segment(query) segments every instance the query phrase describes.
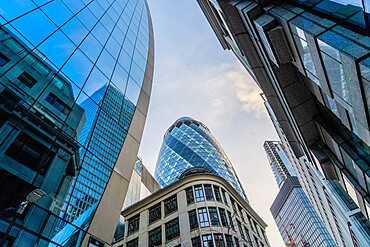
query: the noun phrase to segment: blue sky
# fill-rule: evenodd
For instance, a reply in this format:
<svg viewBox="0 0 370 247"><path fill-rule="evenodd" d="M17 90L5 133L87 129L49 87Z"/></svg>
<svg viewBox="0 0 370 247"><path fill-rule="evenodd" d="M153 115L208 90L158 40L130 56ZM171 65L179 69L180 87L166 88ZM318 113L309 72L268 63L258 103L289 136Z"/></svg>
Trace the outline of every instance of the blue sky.
<svg viewBox="0 0 370 247"><path fill-rule="evenodd" d="M206 124L225 151L232 163L242 183L251 204L268 225L267 233L271 246L282 246L283 242L271 215L269 209L278 192L278 188L271 171L262 145L265 140L277 140L277 136L259 95L260 91L249 75L230 51L224 51L218 41L195 0L148 0L153 20L155 45L155 62L153 88L148 116L139 153L148 169L153 172L164 133L171 124L178 118L182 116L190 116Z"/></svg>

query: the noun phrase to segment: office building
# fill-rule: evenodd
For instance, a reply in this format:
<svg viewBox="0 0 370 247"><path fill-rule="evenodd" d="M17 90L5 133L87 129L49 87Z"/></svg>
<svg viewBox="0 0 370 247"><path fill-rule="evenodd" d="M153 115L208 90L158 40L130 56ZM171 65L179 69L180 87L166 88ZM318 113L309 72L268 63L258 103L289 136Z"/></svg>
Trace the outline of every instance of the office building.
<svg viewBox="0 0 370 247"><path fill-rule="evenodd" d="M153 35L150 14L145 0L89 1L66 1L30 2L7 1L0 3L1 13L0 23L2 30L1 41L8 39L11 33L19 39L24 49L14 45L14 54L18 59L9 62L9 58L2 50L1 63L4 70L1 74L2 86L8 81L15 83L22 82L21 89L29 88L35 92L22 97L28 105L24 119L30 119L30 113L45 115L41 117L44 122L50 124L59 137L67 139L59 144L71 149L68 153L60 152L67 157L73 149L79 152L73 156L79 166L74 170L71 161L67 171L74 176L62 176L68 182L58 187L53 194L46 191L44 198L51 198L51 206L38 211L37 215L46 215L44 220L38 220L37 226L27 226L24 221L1 216L3 232L0 245L10 242L14 236L18 245L24 244L42 246L86 246L90 243L100 246L112 244L116 228L134 166L145 122L151 90L153 70ZM46 101L60 112L52 114L61 117L60 124L51 117L46 115L44 106L32 103L32 98L36 102ZM45 90L37 86L38 76L45 76L44 87L53 85L65 94L64 98L56 91L44 96ZM39 66L40 62L34 61L34 57L53 69L52 72ZM21 72L25 63L29 63L33 68L25 73ZM47 153L52 150L52 145L47 145ZM43 199L30 205L36 207ZM33 184L41 183L38 177ZM9 90L20 91L12 86ZM85 110L86 122L84 121L83 110ZM78 119L86 123L79 125ZM12 99L9 93L5 98ZM72 109L80 109L80 116L77 111Z"/></svg>
<svg viewBox="0 0 370 247"><path fill-rule="evenodd" d="M369 184L369 97L369 26L368 3L361 1L352 1L347 4L341 1L243 1L219 1L197 0L224 49L231 49L255 80L264 93L266 99L269 103L295 155L303 166L313 165L321 170L326 180L335 187L350 216L362 226L366 236L370 235L369 226L369 211L370 207ZM346 227L351 234L356 226L352 224ZM355 208L360 208L361 213Z"/></svg>
<svg viewBox="0 0 370 247"><path fill-rule="evenodd" d="M167 246L171 247L178 246L191 246L195 247L204 246L251 246L256 247L269 246L265 233L266 225L263 221L239 193L223 178L208 172L205 168L194 167L184 171L181 175L180 179L156 192L121 212L126 220L126 228L124 241L114 246L128 246L132 247L145 246Z"/></svg>
<svg viewBox="0 0 370 247"><path fill-rule="evenodd" d="M273 172L280 190L273 203L270 210L281 234L285 243L296 246L337 246L320 218L311 203L301 186L294 172L292 164L295 164L295 160L290 158L288 154L290 147L285 147L283 143L278 141L265 141L264 147Z"/></svg>
<svg viewBox="0 0 370 247"><path fill-rule="evenodd" d="M362 215L357 205L340 185L338 181L327 179L323 176L323 172L317 168L321 166L314 166L306 157L301 157L299 160L295 157L288 141L268 102L265 101L266 108L281 141L281 145L284 147L285 153L289 158L289 165L294 171L306 195L309 199L316 213L318 214L329 233L338 246L356 245L361 246L360 243L366 243L370 241L370 236L368 231L369 227L367 222Z"/></svg>
<svg viewBox="0 0 370 247"><path fill-rule="evenodd" d="M297 178L293 176L289 176L285 180L279 192L270 209L271 212L285 243L288 244L293 244L298 247L315 246L319 247L330 246L337 246L321 221L301 187Z"/></svg>
<svg viewBox="0 0 370 247"><path fill-rule="evenodd" d="M178 180L181 173L191 167L202 167L227 180L242 197L247 200L246 195L231 163L225 153L208 128L203 123L188 117L182 117L177 120L170 127L165 134L158 158L155 170L155 178L162 187L166 186Z"/></svg>
<svg viewBox="0 0 370 247"><path fill-rule="evenodd" d="M263 144L268 159L275 178L277 183L280 189L285 179L289 176L294 176L295 174L288 156L286 149L282 143L283 142L273 141L265 141L264 146Z"/></svg>

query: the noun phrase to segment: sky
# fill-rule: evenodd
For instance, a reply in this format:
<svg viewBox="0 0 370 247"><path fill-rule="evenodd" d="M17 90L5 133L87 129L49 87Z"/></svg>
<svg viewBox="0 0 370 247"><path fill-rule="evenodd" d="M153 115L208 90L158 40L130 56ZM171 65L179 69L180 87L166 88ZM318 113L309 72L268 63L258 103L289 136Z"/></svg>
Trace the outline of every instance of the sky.
<svg viewBox="0 0 370 247"><path fill-rule="evenodd" d="M269 165L263 146L264 140L279 140L277 135L265 108L260 95L261 91L231 51L224 51L195 0L148 0L153 22L155 49L155 61L153 86L149 110L139 153L145 165L153 174L158 155L165 131L180 117L188 116L202 122L207 126L223 148L233 165L246 192L251 205L268 225L266 232L271 246L276 247L284 244L269 210L278 192L278 188Z"/></svg>

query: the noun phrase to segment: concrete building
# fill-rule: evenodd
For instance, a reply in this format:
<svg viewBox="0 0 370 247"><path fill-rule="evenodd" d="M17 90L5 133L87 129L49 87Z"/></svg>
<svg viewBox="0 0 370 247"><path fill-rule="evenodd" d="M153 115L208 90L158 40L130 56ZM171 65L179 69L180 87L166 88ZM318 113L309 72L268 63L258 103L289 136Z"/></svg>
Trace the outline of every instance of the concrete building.
<svg viewBox="0 0 370 247"><path fill-rule="evenodd" d="M0 51L1 86L9 90L4 92L4 98L9 101L15 101L12 92L22 93L21 99L27 104L21 121L32 119L32 114L36 114L41 120L34 125L36 129L47 123L49 129L43 128L37 135L43 138L46 131L54 131L58 135L50 142L46 144L45 154L59 151L68 165L66 176L64 170L66 165L57 166L59 170L53 171L53 176L59 176L68 181L68 186L60 186L54 189L55 193L47 191L43 199L31 204L36 207L47 197L52 201L51 206L38 210L38 225L28 226L19 214L14 218L0 216L2 233L0 237L0 245L13 241L12 236L20 236L17 245L25 244L35 246L87 246L91 243L100 246L109 246L112 242L132 174L145 123L151 91L154 56L153 32L150 14L145 0L90 1L60 1L36 2L2 1L0 5L1 13L0 24L1 28L0 41L7 44ZM24 201L29 191L19 182L21 198L15 204ZM8 29L21 41L21 46L7 41L11 35ZM64 152L53 149L62 137L61 145L65 148ZM33 183L39 187L41 176L33 176ZM36 145L30 152L37 157L40 146ZM21 150L26 150L22 142L31 143L27 138L18 143ZM16 169L17 177L30 176ZM7 47L13 45L13 54L7 54ZM24 71L25 64L29 64L31 68ZM81 118L85 109L86 122ZM2 186L6 187L9 181L5 179ZM75 162L69 162L73 153ZM15 56L16 60L10 60L10 55ZM43 229L49 225L47 234ZM12 164L13 171L18 167ZM30 91L25 95L22 91ZM38 86L44 83L44 87Z"/></svg>
<svg viewBox="0 0 370 247"><path fill-rule="evenodd" d="M182 117L177 120L169 127L164 136L162 145L159 153L155 170L155 178L162 187L170 184L179 179L181 173L191 167L202 167L226 179L245 200L248 201L247 197L245 193L234 169L226 154L211 132L203 123L188 117Z"/></svg>
<svg viewBox="0 0 370 247"><path fill-rule="evenodd" d="M223 48L232 50L262 90L296 157L300 160L299 166L313 174L310 167L321 170L325 178L337 192L333 197L341 196L341 207L349 214L338 213L337 217L351 218L357 224L348 224L346 234L353 236L354 231L365 237L370 235L369 220L370 201L369 190L369 170L370 166L369 153L369 76L369 25L368 2L352 1L346 5L341 1L273 1L239 1L197 0ZM335 241L338 245L342 245L349 239L341 240L341 233L337 232ZM307 180L308 186L319 188L319 185ZM333 231L339 228L333 226Z"/></svg>
<svg viewBox="0 0 370 247"><path fill-rule="evenodd" d="M252 246L256 247L269 246L265 233L266 225L263 221L244 199L227 181L219 176L212 174L201 168L191 168L181 173L181 179L165 187L121 212L126 220L125 238L122 243L118 243L114 246L194 246ZM225 193L220 194L220 190Z"/></svg>

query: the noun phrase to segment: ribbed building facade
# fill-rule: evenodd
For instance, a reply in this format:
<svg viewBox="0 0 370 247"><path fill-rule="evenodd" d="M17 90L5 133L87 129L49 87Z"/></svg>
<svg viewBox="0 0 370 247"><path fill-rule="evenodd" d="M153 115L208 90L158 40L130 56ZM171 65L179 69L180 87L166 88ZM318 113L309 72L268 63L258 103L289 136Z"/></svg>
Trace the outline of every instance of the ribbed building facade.
<svg viewBox="0 0 370 247"><path fill-rule="evenodd" d="M244 199L247 200L246 195L229 159L219 144L205 125L198 121L188 117L184 117L177 120L167 131L164 137L162 145L159 153L155 171L155 178L162 187L164 187L178 180L182 172L190 168L195 167L203 168L227 180Z"/></svg>
<svg viewBox="0 0 370 247"><path fill-rule="evenodd" d="M308 167L312 164L314 169L319 167L326 179L330 183L341 199L339 204L356 223L347 225L347 232L341 235L357 233L360 243L365 244L364 240L370 235L369 226L369 214L370 204L368 171L370 166L369 155L369 74L369 24L368 3L361 1L273 1L219 1L197 0L201 7L223 48L232 50L251 75L262 90L274 113L296 157L301 160L300 165ZM319 191L320 185L302 175L308 185ZM348 238L337 234L336 244L347 245Z"/></svg>
<svg viewBox="0 0 370 247"><path fill-rule="evenodd" d="M22 96L17 105L25 104L24 115L19 115L22 120L15 125L17 129L32 115L36 116L33 129L42 128L32 136L47 147L42 155L38 156L42 146L27 139L16 143L23 152L14 154L18 157L24 152L40 160L39 167L42 177L38 175L28 179L29 184L20 186L22 191L14 191L14 197L20 196L13 207L25 200L29 192L36 188L40 188L46 193L44 197L28 205L22 216L8 213L0 215L1 226L0 245L11 244L34 246L87 246L91 244L111 245L129 182L131 178L145 122L151 90L153 71L153 36L150 14L145 0L89 1L55 0L53 1L6 1L0 3L0 42L5 45L0 48L0 72L1 87L7 89L4 98L8 101L14 101L14 92ZM54 185L53 191L44 189L44 182L48 169L51 159L48 154L56 151L68 165L63 171L62 166L52 172L54 176L58 176L65 182ZM45 136L46 130L55 132L55 136L48 144L40 139ZM23 179L31 173L25 170L18 170L16 176ZM57 144L69 150L59 151L53 147ZM5 141L11 143L8 132ZM1 147L1 152L6 152L5 147ZM45 198L51 202L43 204ZM14 164L11 169L17 169ZM3 183L10 183L3 179ZM4 205L4 209L10 205Z"/></svg>
<svg viewBox="0 0 370 247"><path fill-rule="evenodd" d="M263 145L272 170L279 188L280 188L285 180L288 176L295 176L295 173L293 169L286 150L282 142L274 141L265 141L264 145Z"/></svg>

